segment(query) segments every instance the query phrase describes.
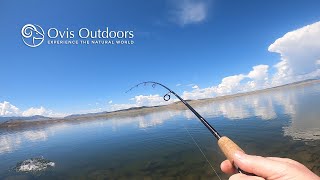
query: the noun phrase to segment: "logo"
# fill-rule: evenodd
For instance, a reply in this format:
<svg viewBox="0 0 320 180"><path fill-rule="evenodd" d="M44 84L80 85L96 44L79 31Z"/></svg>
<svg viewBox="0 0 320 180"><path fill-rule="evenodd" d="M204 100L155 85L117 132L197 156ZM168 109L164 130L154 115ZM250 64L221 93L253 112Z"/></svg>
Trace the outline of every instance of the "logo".
<svg viewBox="0 0 320 180"><path fill-rule="evenodd" d="M93 28L81 27L77 28L61 27L50 27L47 29L42 29L40 25L34 24L27 24L22 27L21 31L22 39L25 45L34 48L40 46L46 38L46 42L43 44L52 45L80 45L84 46L91 45L132 45L135 43L134 40L135 35L132 29L117 29L106 26L102 28Z"/></svg>
<svg viewBox="0 0 320 180"><path fill-rule="evenodd" d="M35 25L30 24L26 24L22 29L21 31L22 39L25 44L30 47L36 47L40 45L41 45L44 40L44 31L39 25L33 24Z"/></svg>

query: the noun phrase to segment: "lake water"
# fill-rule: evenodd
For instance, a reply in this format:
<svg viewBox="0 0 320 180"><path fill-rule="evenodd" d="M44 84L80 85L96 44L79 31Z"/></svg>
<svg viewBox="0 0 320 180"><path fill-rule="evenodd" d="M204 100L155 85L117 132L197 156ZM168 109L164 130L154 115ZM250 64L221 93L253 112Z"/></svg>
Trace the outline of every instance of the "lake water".
<svg viewBox="0 0 320 180"><path fill-rule="evenodd" d="M219 167L224 157L217 146L217 142L211 134L195 117L190 111L182 110L156 112L145 115L128 118L102 119L76 123L64 123L30 129L16 130L8 130L0 129L0 179L220 179L225 179L229 178L222 173ZM320 85L316 84L250 95L212 102L194 107L202 115L222 134L227 136L234 140L248 153L266 156L276 156L292 158L301 162L320 175ZM53 161L55 166L39 172L16 172L15 167L20 161L40 157ZM199 145L213 167L212 169L190 136L188 131Z"/></svg>

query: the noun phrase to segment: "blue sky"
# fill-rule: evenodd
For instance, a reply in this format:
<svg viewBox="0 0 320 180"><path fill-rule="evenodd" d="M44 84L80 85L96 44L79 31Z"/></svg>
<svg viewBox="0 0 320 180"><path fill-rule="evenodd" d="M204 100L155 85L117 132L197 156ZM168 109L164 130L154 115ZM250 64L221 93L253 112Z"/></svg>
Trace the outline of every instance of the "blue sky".
<svg viewBox="0 0 320 180"><path fill-rule="evenodd" d="M145 1L140 0L90 1L73 2L60 0L48 3L33 0L25 3L15 0L5 0L0 2L1 41L0 68L2 74L0 90L0 116L22 115L24 111L31 110L23 115L41 114L46 115L93 112L139 105L152 105L160 103L160 97L164 91L143 88L128 94L123 93L129 88L140 81L152 80L161 82L175 90L186 98L195 99L209 97L248 90L254 90L292 81L289 77L301 74L314 73L307 77L317 77L320 55L315 52L307 63L316 64L299 70L296 66L304 63L293 56L284 35L288 33L315 23L320 20L320 2L316 0L261 1L241 0L243 1L217 0ZM134 31L134 45L97 45L79 46L42 44L35 48L28 47L22 42L21 29L24 24L39 24L44 30L54 26L60 30L86 28L94 30L108 27L116 29L129 29ZM275 83L276 75L284 77L280 67L275 65L284 60L280 56L288 57L287 80ZM223 79L232 76L229 80L240 86L226 86ZM274 42L280 38L284 43L278 45ZM315 49L319 50L318 44L313 44ZM274 48L269 49L271 44L275 44ZM300 54L307 54L302 50ZM255 71L251 72L259 64Z"/></svg>

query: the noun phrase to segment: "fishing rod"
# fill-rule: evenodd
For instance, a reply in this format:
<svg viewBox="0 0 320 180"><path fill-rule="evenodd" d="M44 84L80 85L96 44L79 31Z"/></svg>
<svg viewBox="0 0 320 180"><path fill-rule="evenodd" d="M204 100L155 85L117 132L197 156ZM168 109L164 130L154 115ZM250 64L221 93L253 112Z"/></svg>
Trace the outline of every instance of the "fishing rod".
<svg viewBox="0 0 320 180"><path fill-rule="evenodd" d="M236 151L240 151L244 152L238 145L229 138L226 136L221 136L219 132L204 118L186 101L177 94L172 90L166 86L160 83L152 81L145 81L147 82L142 82L134 86L127 91L125 92L127 93L133 89L138 87L141 85L145 85L152 84L153 89L154 88L158 85L164 88L169 91L168 93L163 96L164 101L169 101L171 98L171 93L175 96L192 112L213 135L217 140L218 141L218 145L221 150L226 157L234 166L238 171L240 173L246 174L249 175L255 175L241 170L234 162L233 155Z"/></svg>

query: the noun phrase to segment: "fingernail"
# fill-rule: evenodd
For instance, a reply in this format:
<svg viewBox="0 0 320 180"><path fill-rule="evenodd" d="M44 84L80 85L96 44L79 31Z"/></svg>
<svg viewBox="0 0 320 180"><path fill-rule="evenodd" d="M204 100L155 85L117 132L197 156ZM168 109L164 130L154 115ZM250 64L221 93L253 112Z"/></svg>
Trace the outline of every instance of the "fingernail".
<svg viewBox="0 0 320 180"><path fill-rule="evenodd" d="M240 159L244 159L245 154L241 151L236 151L235 154L234 154L236 158L242 160Z"/></svg>

